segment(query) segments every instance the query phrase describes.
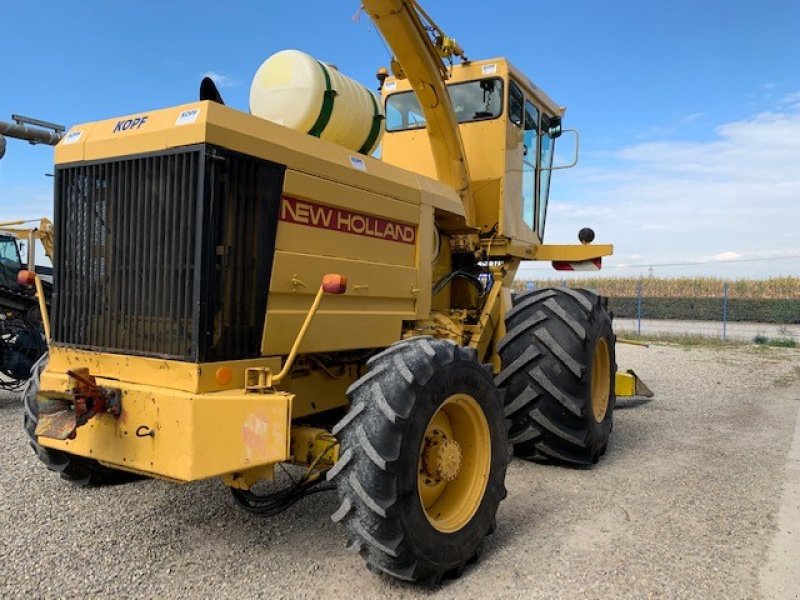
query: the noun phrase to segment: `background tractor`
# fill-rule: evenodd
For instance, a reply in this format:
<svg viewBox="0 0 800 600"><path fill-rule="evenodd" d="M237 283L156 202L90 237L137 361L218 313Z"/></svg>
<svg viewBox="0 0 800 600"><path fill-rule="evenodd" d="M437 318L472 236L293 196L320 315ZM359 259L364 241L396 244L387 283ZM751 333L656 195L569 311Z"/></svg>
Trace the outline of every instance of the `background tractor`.
<svg viewBox="0 0 800 600"><path fill-rule="evenodd" d="M406 580L431 582L462 572L494 529L512 443L521 457L586 465L594 464L607 449L616 395L635 393L634 377L616 373L614 334L604 300L588 290L544 289L511 299L510 287L521 260L539 260L596 268L613 247L585 242L577 246L542 244L555 141L562 135L563 110L504 58L474 61L412 0L366 0L363 7L393 51L392 74L381 70L382 99L328 65L291 49L271 56L253 77L249 114L227 107L211 81L203 80L199 102L73 126L56 147L54 292L49 350L24 394L26 427L33 447L49 468L78 483L93 484L139 475L183 482L220 477L242 508L261 515L275 514L311 492L335 489L340 502L332 517L346 528L350 546L375 570ZM278 490L262 485L284 461L303 469L291 486ZM370 155L382 143L382 159Z"/></svg>
<svg viewBox="0 0 800 600"><path fill-rule="evenodd" d="M34 268L42 277L41 285L46 304L50 303L52 293L51 272L49 268L36 266L36 241L41 242L49 258L53 251L52 224L48 219L42 219L32 227L23 227L33 222L27 221L0 223L0 374L6 378L0 380L1 387L17 387L29 377L33 365L46 350L42 318L34 282L20 279L19 273ZM27 255L24 261L20 250L20 241L27 246Z"/></svg>
<svg viewBox="0 0 800 600"><path fill-rule="evenodd" d="M41 243L49 259L53 251L53 234L52 223L44 217L39 221L24 221L0 222L0 387L19 387L30 375L32 366L46 350L42 319L36 294L34 282L18 278L20 271L29 270L39 273L42 277L41 285L45 302L49 305L52 292L52 272L48 267L36 266L36 243ZM19 115L12 115L12 122L0 121L0 160L6 154L7 137L26 141L33 145L42 144L53 146L58 143L65 128L60 125ZM20 252L20 245L28 246L25 258Z"/></svg>

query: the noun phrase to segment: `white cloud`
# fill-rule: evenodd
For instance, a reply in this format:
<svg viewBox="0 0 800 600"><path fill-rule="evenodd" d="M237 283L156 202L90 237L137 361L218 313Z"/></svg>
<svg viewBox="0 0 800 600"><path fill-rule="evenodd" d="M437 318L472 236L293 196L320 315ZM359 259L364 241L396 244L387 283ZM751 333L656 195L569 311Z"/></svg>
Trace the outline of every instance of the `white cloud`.
<svg viewBox="0 0 800 600"><path fill-rule="evenodd" d="M800 110L800 91L796 91L785 95L780 99L780 105L790 109L791 110Z"/></svg>
<svg viewBox="0 0 800 600"><path fill-rule="evenodd" d="M699 120L706 116L706 113L702 112L694 112L696 113L687 114L681 118L681 122L686 124L694 122Z"/></svg>
<svg viewBox="0 0 800 600"><path fill-rule="evenodd" d="M203 73L202 77L210 77L219 88L233 88L238 87L242 84L238 79L231 75L214 71L208 71Z"/></svg>
<svg viewBox="0 0 800 600"><path fill-rule="evenodd" d="M742 259L742 255L736 252L730 251L726 251L728 252L723 252L712 256L710 260L715 261L728 261Z"/></svg>
<svg viewBox="0 0 800 600"><path fill-rule="evenodd" d="M615 152L616 164L606 168L578 169L554 179L546 239L551 243L572 241L581 226L594 227L598 242L614 242L616 256L603 261L608 267L624 262L639 266L632 270L608 269L607 274L637 274L650 264L701 263L697 265L657 268L656 274L677 275L763 276L779 274L800 274L800 259L774 260L800 255L800 94L787 96L778 109L720 125L707 142L655 140L626 146ZM769 261L730 263L726 261L769 257Z"/></svg>

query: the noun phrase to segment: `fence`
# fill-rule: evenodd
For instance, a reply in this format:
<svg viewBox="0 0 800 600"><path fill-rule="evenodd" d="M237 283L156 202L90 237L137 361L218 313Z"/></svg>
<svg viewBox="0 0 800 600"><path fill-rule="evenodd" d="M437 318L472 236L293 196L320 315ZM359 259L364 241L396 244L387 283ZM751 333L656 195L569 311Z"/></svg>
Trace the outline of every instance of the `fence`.
<svg viewBox="0 0 800 600"><path fill-rule="evenodd" d="M515 282L515 291L534 290L538 288L565 285L592 289L609 298L609 307L615 317L615 328L620 331L627 331L642 335L670 334L715 337L725 340L737 340L784 345L800 345L800 278L790 277L759 280L723 280L711 278L650 278L594 278L588 279L519 281Z"/></svg>

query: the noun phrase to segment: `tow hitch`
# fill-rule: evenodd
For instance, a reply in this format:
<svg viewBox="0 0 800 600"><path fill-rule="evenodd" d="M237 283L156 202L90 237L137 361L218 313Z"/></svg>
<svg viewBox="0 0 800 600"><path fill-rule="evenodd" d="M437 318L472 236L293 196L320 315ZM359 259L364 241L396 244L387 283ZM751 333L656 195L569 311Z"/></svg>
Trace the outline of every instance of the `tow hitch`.
<svg viewBox="0 0 800 600"><path fill-rule="evenodd" d="M39 408L39 420L34 434L38 436L60 440L75 439L77 428L84 425L93 417L101 413L109 413L118 418L121 412L121 394L119 390L98 386L87 368L67 371L73 388L68 392L40 392L37 396Z"/></svg>

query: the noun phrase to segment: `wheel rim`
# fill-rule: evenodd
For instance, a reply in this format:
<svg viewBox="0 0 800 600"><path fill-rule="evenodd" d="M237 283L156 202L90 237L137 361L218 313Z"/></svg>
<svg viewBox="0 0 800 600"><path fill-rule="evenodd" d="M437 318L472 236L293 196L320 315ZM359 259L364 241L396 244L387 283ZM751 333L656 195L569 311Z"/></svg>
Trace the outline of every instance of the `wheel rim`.
<svg viewBox="0 0 800 600"><path fill-rule="evenodd" d="M451 533L459 530L469 523L480 505L486 489L490 470L491 448L491 437L487 420L479 404L472 396L465 394L455 394L446 399L433 416L428 425L420 448L418 464L418 486L420 501L427 519L434 528L445 533Z"/></svg>
<svg viewBox="0 0 800 600"><path fill-rule="evenodd" d="M609 375L610 359L610 353L608 344L605 338L599 338L596 344L592 361L591 384L591 394L592 406L595 420L599 423L604 420L608 408L610 388L610 379Z"/></svg>

